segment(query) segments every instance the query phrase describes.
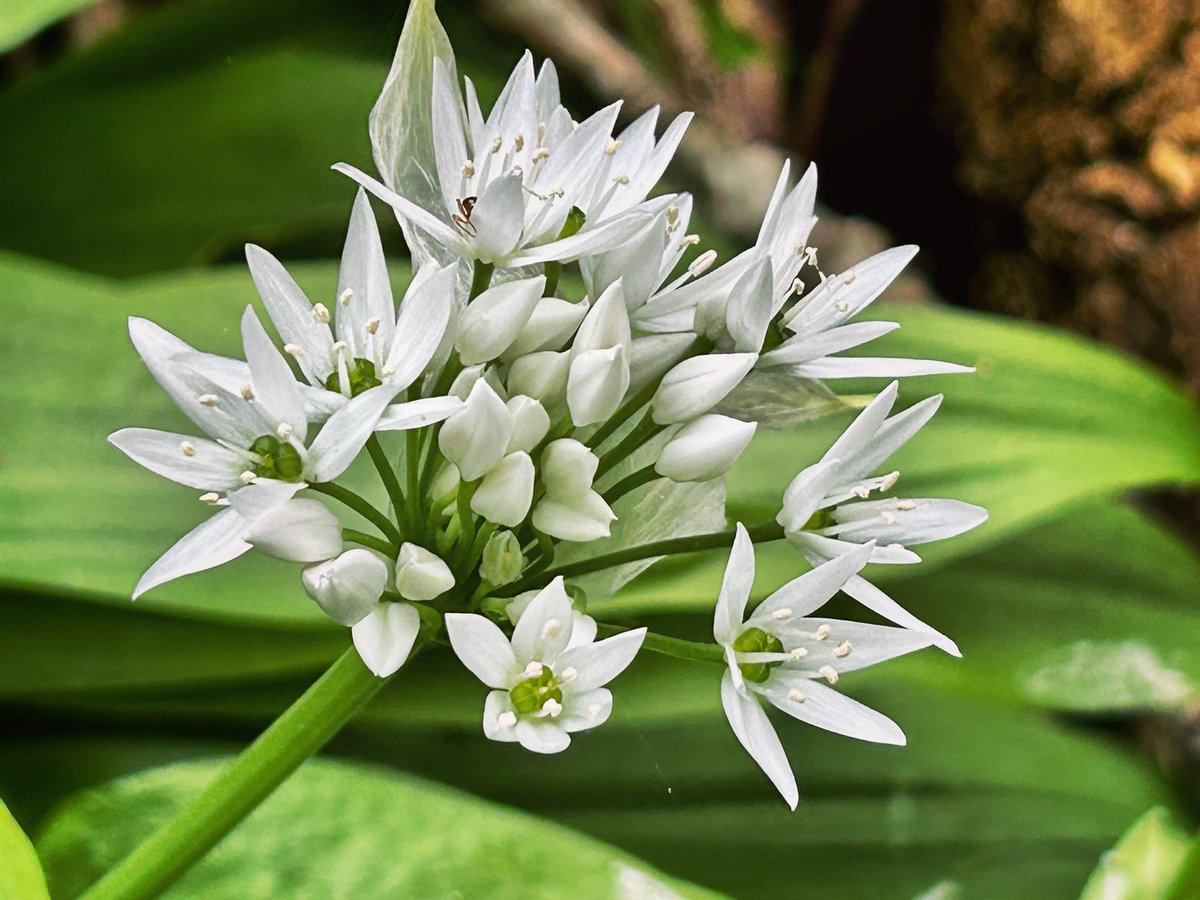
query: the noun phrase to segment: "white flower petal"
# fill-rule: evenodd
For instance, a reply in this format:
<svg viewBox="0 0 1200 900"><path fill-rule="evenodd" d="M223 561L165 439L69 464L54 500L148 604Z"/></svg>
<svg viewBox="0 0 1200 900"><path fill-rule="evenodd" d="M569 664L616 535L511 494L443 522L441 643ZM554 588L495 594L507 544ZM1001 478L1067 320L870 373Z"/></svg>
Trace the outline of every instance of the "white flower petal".
<svg viewBox="0 0 1200 900"><path fill-rule="evenodd" d="M852 738L878 743L902 745L907 741L900 727L887 717L817 681L781 667L774 670L766 683L756 689L779 709L794 718L823 729ZM791 691L797 691L806 698L802 703L788 698Z"/></svg>
<svg viewBox="0 0 1200 900"><path fill-rule="evenodd" d="M798 788L782 745L766 714L755 699L735 687L731 676L728 670L723 677L721 687L722 702L728 721L738 740L768 777L792 809L796 808L799 798Z"/></svg>
<svg viewBox="0 0 1200 900"><path fill-rule="evenodd" d="M393 400L400 388L392 384L385 384L370 389L351 400L328 419L309 447L305 474L312 482L329 482L342 474L365 445L373 432L384 410Z"/></svg>
<svg viewBox="0 0 1200 900"><path fill-rule="evenodd" d="M839 673L855 671L934 645L938 636L932 632L824 618L790 618L771 623L771 630L784 644L789 654L795 649L801 648L806 652L800 660L784 657L789 670L801 672L811 678L819 678L822 667L831 666ZM817 634L826 635L820 640L814 639Z"/></svg>
<svg viewBox="0 0 1200 900"><path fill-rule="evenodd" d="M481 477L503 457L513 431L512 416L505 403L487 381L480 379L473 385L463 408L445 422L438 434L439 447L443 455L458 467L464 480L473 481Z"/></svg>
<svg viewBox="0 0 1200 900"><path fill-rule="evenodd" d="M575 542L589 542L610 536L611 524L617 517L597 492L590 490L580 497L561 500L545 498L538 503L534 509L532 520L535 529L560 540Z"/></svg>
<svg viewBox="0 0 1200 900"><path fill-rule="evenodd" d="M483 717L483 728L485 736L492 740L500 742L517 742L517 737L515 727L515 720L518 715L507 690L494 690L487 695ZM513 718L512 725L507 722L501 724L500 717L507 714Z"/></svg>
<svg viewBox="0 0 1200 900"><path fill-rule="evenodd" d="M184 576L216 567L237 558L251 549L251 545L242 540L244 522L234 510L226 508L221 510L185 535L161 556L141 577L132 595L134 600L154 587Z"/></svg>
<svg viewBox="0 0 1200 900"><path fill-rule="evenodd" d="M786 326L798 334L812 335L840 324L856 315L877 298L916 254L918 250L917 246L907 245L883 251L857 264L845 273L828 278L820 287L814 289Z"/></svg>
<svg viewBox="0 0 1200 900"><path fill-rule="evenodd" d="M368 550L359 548L346 551L334 559L306 567L301 574L302 583L309 596L335 621L349 628L372 612L378 604L381 596L387 586L389 572L386 564Z"/></svg>
<svg viewBox="0 0 1200 900"><path fill-rule="evenodd" d="M338 556L342 549L340 521L318 500L303 498L291 500L264 514L250 524L242 536L244 540L262 552L290 561L310 563L323 561Z"/></svg>
<svg viewBox="0 0 1200 900"><path fill-rule="evenodd" d="M556 725L568 733L573 733L597 727L605 723L611 715L613 700L611 692L603 687L584 692L564 694L563 711L555 720Z"/></svg>
<svg viewBox="0 0 1200 900"><path fill-rule="evenodd" d="M355 647L367 668L378 677L385 678L395 673L408 658L419 632L420 617L416 609L408 603L385 602L377 605L375 609L352 627L352 637Z"/></svg>
<svg viewBox="0 0 1200 900"><path fill-rule="evenodd" d="M788 540L802 551L814 565L855 551L859 545L849 541L845 541L812 532L800 531L787 533ZM898 544L881 545L877 543L869 559L869 563L889 565L909 565L921 562L920 556Z"/></svg>
<svg viewBox="0 0 1200 900"><path fill-rule="evenodd" d="M426 266L415 275L401 303L390 346L382 369L377 373L381 379L402 389L408 387L429 365L445 335L454 302L458 273L456 264L441 267Z"/></svg>
<svg viewBox="0 0 1200 900"><path fill-rule="evenodd" d="M312 305L298 285L278 260L266 250L253 244L246 244L245 252L252 278L278 334L286 344L293 344L301 349L296 361L307 378L314 384L322 384L333 371L331 356L332 336L329 326L316 320L312 313Z"/></svg>
<svg viewBox="0 0 1200 900"><path fill-rule="evenodd" d="M464 402L455 396L424 398L388 406L380 417L375 429L377 431L399 431L408 430L443 421L460 410Z"/></svg>
<svg viewBox="0 0 1200 900"><path fill-rule="evenodd" d="M516 724L515 731L518 740L525 749L542 754L553 754L565 750L570 744L570 736L554 721L546 718L540 719L521 718Z"/></svg>
<svg viewBox="0 0 1200 900"><path fill-rule="evenodd" d="M864 322L835 327L812 336L797 335L790 338L781 345L760 357L758 367L763 368L804 363L859 346L896 330L900 327L896 322Z"/></svg>
<svg viewBox="0 0 1200 900"><path fill-rule="evenodd" d="M472 365L492 360L500 356L516 339L531 317L541 298L545 287L545 276L506 282L487 289L472 301L458 318L456 344L463 365Z"/></svg>
<svg viewBox="0 0 1200 900"><path fill-rule="evenodd" d="M242 315L241 328L244 350L251 374L251 385L257 402L276 426L283 424L292 429L299 440L303 441L307 426L304 399L291 368L272 343L252 308L248 306Z"/></svg>
<svg viewBox="0 0 1200 900"><path fill-rule="evenodd" d="M868 561L874 549L873 545L868 543L839 556L809 571L787 583L772 594L755 610L747 624L761 626L772 621L772 615L779 610L790 610L793 616L806 616L825 604L841 589L848 579L861 570Z"/></svg>
<svg viewBox="0 0 1200 900"><path fill-rule="evenodd" d="M515 627L512 642L512 651L519 664L537 660L552 666L557 658L566 648L570 640L573 628L573 612L570 599L565 591L562 577L558 577L536 595L522 614Z"/></svg>
<svg viewBox="0 0 1200 900"><path fill-rule="evenodd" d="M514 175L504 175L492 181L477 198L470 221L474 231L474 246L477 257L483 262L504 263L521 241L525 206L525 198L521 177Z"/></svg>
<svg viewBox="0 0 1200 900"><path fill-rule="evenodd" d="M337 303L334 311L338 339L346 343L353 358L371 360L378 368L384 363L395 326L395 311L391 286L377 223L365 191L361 187L356 194L341 260L337 289Z"/></svg>
<svg viewBox="0 0 1200 900"><path fill-rule="evenodd" d="M882 544L899 543L903 545L915 545L950 538L975 528L987 520L988 514L982 507L956 500L922 499L892 499L842 504L833 511L834 519L838 524L836 532L829 531L841 540L857 542L876 541Z"/></svg>
<svg viewBox="0 0 1200 900"><path fill-rule="evenodd" d="M211 440L173 433L141 428L124 428L110 435L108 441L145 468L178 483L202 490L223 492L241 487L240 474L246 470L248 463L245 457Z"/></svg>
<svg viewBox="0 0 1200 900"><path fill-rule="evenodd" d="M736 527L736 534L726 566L718 599L715 607L713 633L716 641L721 644L731 644L741 631L747 605L755 576L755 560L753 544L745 527L739 522Z"/></svg>
<svg viewBox="0 0 1200 900"><path fill-rule="evenodd" d="M489 522L506 527L515 527L523 521L528 513L532 500L535 480L535 468L528 452L519 451L507 455L485 474L470 502L471 510Z"/></svg>
<svg viewBox="0 0 1200 900"><path fill-rule="evenodd" d="M521 670L509 641L501 630L486 617L474 614L448 613L445 618L447 634L454 652L466 668L488 687L506 690L520 680Z"/></svg>
<svg viewBox="0 0 1200 900"><path fill-rule="evenodd" d="M355 167L340 162L331 168L345 175L391 206L399 218L424 232L440 244L449 252L459 255L470 255L468 246L459 233L447 223Z"/></svg>
<svg viewBox="0 0 1200 900"><path fill-rule="evenodd" d="M647 218L646 214L634 209L592 227L588 227L574 235L534 247L527 247L512 256L507 263L514 268L540 264L552 261L570 262L585 256L608 251L628 239L644 225Z"/></svg>
<svg viewBox="0 0 1200 900"><path fill-rule="evenodd" d="M758 352L762 347L764 338L773 313L773 273L769 259L765 255L744 274L734 286L724 310L723 325L734 342L733 349L739 352Z"/></svg>
<svg viewBox="0 0 1200 900"><path fill-rule="evenodd" d="M899 358L845 357L825 357L789 367L788 371L796 377L813 379L888 378L910 377L928 375L962 374L975 372L974 367L933 360L919 360Z"/></svg>
<svg viewBox="0 0 1200 900"><path fill-rule="evenodd" d="M432 64L432 142L438 178L446 210L455 210L459 200L465 199L466 194L460 192L459 187L467 188L468 183L462 173L469 158L467 139L464 130L463 109L456 85L453 64L449 67L440 59L434 58ZM474 193L468 189L467 194Z"/></svg>
<svg viewBox="0 0 1200 900"><path fill-rule="evenodd" d="M565 650L556 662L556 672L560 674L570 668L577 670L577 676L568 684L571 691L586 692L606 685L629 666L640 649L646 633L647 628L638 628L597 642L581 645Z"/></svg>
<svg viewBox="0 0 1200 900"><path fill-rule="evenodd" d="M876 586L859 575L850 577L843 587L844 592L875 613L903 627L932 636L934 645L953 656L961 657L961 652L955 642L907 611L888 595Z"/></svg>

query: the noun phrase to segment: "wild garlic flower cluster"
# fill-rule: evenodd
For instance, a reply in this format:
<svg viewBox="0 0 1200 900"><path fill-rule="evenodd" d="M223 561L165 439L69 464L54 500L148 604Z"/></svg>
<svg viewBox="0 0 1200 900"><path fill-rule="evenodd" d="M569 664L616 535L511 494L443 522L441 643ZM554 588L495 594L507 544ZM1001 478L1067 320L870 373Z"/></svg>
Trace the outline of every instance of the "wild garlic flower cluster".
<svg viewBox="0 0 1200 900"><path fill-rule="evenodd" d="M954 500L894 499L886 461L937 411L938 397L893 414L895 381L870 403L823 458L799 472L784 493L777 521L727 528L722 480L763 423L805 418L794 397L837 397L829 383L848 377L889 377L970 371L947 362L838 355L898 327L859 318L912 257L915 247L891 249L834 276L821 272L808 236L815 223L815 168L792 184L785 166L754 246L720 266L689 229L692 201L686 193L651 196L691 117L679 116L656 138L656 109L618 130L619 103L577 123L560 103L555 66L523 56L491 110L484 114L470 80L458 81L452 51L429 0L413 0L391 74L370 121L379 179L348 166L336 166L358 183L335 294L310 298L268 250L247 246L249 268L278 345L252 307L240 318L244 361L199 351L146 319L130 320L130 335L147 368L200 433L124 428L109 439L136 462L199 493L212 514L148 568L133 595L254 551L298 563L302 588L333 621L347 627L364 664L379 677L390 677L418 652L447 645L490 691L483 703L483 733L543 754L563 751L574 733L601 725L613 710L608 686L644 648L723 665L722 702L736 735L794 808L797 786L762 702L818 727L869 741L904 742L898 726L833 689L842 674L933 644L957 655L955 644L904 609L860 573L865 566L919 563L910 546L953 536L984 521L984 510ZM712 644L689 642L594 618L587 610L663 555L732 546L715 613ZM754 542L789 540L811 568L746 615L754 574ZM397 303L368 191L392 208L406 236L415 272ZM872 625L813 616L839 589L893 625ZM381 507L347 487L343 475L361 456L389 502Z"/></svg>

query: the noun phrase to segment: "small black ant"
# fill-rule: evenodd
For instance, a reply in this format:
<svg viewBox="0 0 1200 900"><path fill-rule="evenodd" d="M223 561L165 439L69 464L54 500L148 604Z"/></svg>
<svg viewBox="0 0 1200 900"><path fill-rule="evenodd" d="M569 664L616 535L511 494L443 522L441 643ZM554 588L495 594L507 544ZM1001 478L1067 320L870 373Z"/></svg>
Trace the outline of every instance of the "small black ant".
<svg viewBox="0 0 1200 900"><path fill-rule="evenodd" d="M477 200L476 196L471 196L457 201L457 207L460 213L452 215L452 220L456 226L466 234L473 236L476 234L476 228L471 222L471 216Z"/></svg>

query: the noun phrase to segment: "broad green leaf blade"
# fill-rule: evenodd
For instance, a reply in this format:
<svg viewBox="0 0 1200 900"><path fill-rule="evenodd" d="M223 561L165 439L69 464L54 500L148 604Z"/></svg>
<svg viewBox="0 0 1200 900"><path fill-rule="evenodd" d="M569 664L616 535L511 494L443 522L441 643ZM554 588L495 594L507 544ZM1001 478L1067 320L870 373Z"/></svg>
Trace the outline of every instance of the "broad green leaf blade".
<svg viewBox="0 0 1200 900"><path fill-rule="evenodd" d="M4 803L0 800L0 897L28 900L50 899L40 863L32 845Z"/></svg>
<svg viewBox="0 0 1200 900"><path fill-rule="evenodd" d="M714 897L713 893L661 875L631 857L560 827L414 778L314 760L300 770L164 896L250 899L292 896L419 897L452 895L504 898L599 897ZM56 896L74 896L212 780L221 762L194 762L146 772L81 795L66 804L44 830L38 842Z"/></svg>
<svg viewBox="0 0 1200 900"><path fill-rule="evenodd" d="M1166 895L1181 869L1190 844L1189 836L1175 823L1169 811L1163 808L1153 808L1134 823L1112 850L1106 853L1088 881L1079 900L1158 900Z"/></svg>
<svg viewBox="0 0 1200 900"><path fill-rule="evenodd" d="M95 0L6 0L3 9L0 9L0 54L19 44L60 19L91 4Z"/></svg>
<svg viewBox="0 0 1200 900"><path fill-rule="evenodd" d="M991 517L985 525L956 539L917 548L926 562L920 566L871 567L867 573L884 585L926 574L932 567L1000 542L1084 502L1141 486L1200 482L1200 412L1177 387L1141 363L1110 349L1036 326L942 308L884 306L877 315L903 323L904 329L877 342L885 355L939 358L978 365L977 374L906 380L900 387L903 407L939 390L947 396L939 413L888 465L902 473L893 495L900 497L950 497L986 506ZM784 432L760 432L728 478L729 516L749 523L774 519L785 486L798 471L819 459L852 417L848 415ZM715 597L726 555L717 551L682 563L666 563L636 580L604 609L613 612L703 610ZM803 560L783 542L759 549L761 589L772 589L803 570ZM843 391L878 390L877 382L838 385Z"/></svg>

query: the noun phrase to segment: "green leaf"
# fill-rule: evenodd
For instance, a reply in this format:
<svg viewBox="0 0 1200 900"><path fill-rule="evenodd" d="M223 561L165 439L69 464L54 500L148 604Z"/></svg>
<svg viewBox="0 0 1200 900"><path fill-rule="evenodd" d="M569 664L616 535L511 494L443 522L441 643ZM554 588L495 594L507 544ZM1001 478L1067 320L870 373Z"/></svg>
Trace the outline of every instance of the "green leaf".
<svg viewBox="0 0 1200 900"><path fill-rule="evenodd" d="M977 374L906 380L900 390L904 406L941 389L947 397L940 411L888 464L902 472L896 496L956 498L987 507L991 518L983 527L952 540L917 548L926 562L919 566L872 567L870 574L884 585L927 574L935 566L996 544L1087 501L1143 486L1200 482L1200 413L1179 388L1142 364L1115 351L1065 334L992 316L931 307L882 307L877 314L904 324L904 329L873 344L872 354L938 358L978 365ZM848 415L781 432L760 432L728 478L730 517L749 523L773 519L789 478L821 456L852 418ZM613 613L700 610L712 604L727 554L718 551L686 561L662 564L632 584L603 609ZM759 548L761 587L774 588L803 570L801 558L783 542ZM877 390L880 383L838 385L844 391Z"/></svg>
<svg viewBox="0 0 1200 900"><path fill-rule="evenodd" d="M45 878L37 856L29 840L4 803L0 800L0 896L21 900L49 899Z"/></svg>
<svg viewBox="0 0 1200 900"><path fill-rule="evenodd" d="M60 19L91 4L95 0L6 0L4 7L0 12L0 54L19 44Z"/></svg>
<svg viewBox="0 0 1200 900"><path fill-rule="evenodd" d="M1165 896L1181 869L1190 844L1189 836L1174 822L1171 813L1163 808L1154 808L1140 817L1121 838L1115 847L1104 855L1085 887L1080 900L1157 900Z"/></svg>
<svg viewBox="0 0 1200 900"><path fill-rule="evenodd" d="M242 900L288 896L444 896L451 894L505 898L576 896L651 896L712 897L711 892L662 876L631 857L554 825L508 809L496 807L418 779L314 760L294 775L230 836L165 895L169 897L235 898ZM88 792L67 803L44 830L38 842L55 894L73 897L212 780L221 762L194 762L146 772Z"/></svg>

